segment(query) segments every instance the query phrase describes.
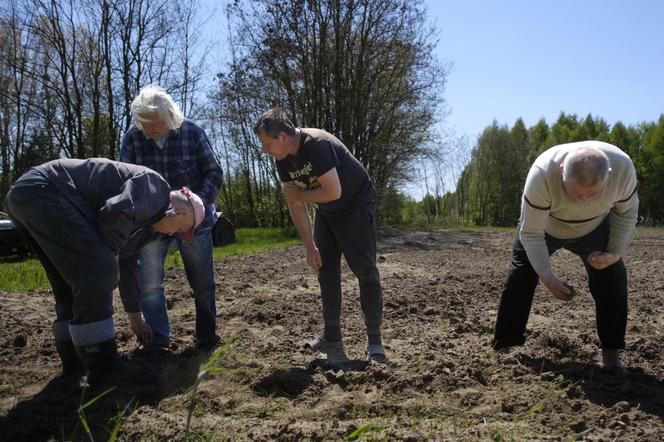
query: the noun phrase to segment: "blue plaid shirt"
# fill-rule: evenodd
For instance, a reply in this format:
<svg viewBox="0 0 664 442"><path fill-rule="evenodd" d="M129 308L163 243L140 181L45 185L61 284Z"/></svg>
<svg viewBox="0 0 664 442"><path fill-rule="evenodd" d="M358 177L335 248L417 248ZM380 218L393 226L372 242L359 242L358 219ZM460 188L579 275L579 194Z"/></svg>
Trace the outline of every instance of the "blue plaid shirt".
<svg viewBox="0 0 664 442"><path fill-rule="evenodd" d="M215 200L222 182L223 173L221 168L215 159L210 143L204 130L191 121L185 120L179 129L169 131L162 149L154 141L146 137L144 133L135 126L131 127L123 139L120 155L120 161L145 166L159 173L168 183L173 190L186 186L199 196L206 206L206 216L199 228L210 227L216 218L212 204Z"/></svg>

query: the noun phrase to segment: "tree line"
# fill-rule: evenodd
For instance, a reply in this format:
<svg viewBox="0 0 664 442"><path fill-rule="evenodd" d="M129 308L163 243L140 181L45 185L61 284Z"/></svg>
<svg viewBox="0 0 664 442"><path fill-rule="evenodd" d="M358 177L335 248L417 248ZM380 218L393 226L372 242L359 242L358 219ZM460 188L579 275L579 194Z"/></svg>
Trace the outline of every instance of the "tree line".
<svg viewBox="0 0 664 442"><path fill-rule="evenodd" d="M422 1L386 0L303 0L284 2L276 0L239 0L227 2L223 19L211 25L226 41L228 63L210 75L209 59L216 55L207 36L201 30L206 12L197 0L178 2L138 0L16 0L0 7L0 196L28 167L55 158L117 157L121 138L131 123L129 105L140 88L148 84L160 84L172 94L187 116L205 127L226 177L217 202L236 224L247 226L283 226L290 222L271 158L262 153L251 123L267 108L280 104L298 126L323 128L338 136L370 172L381 198L397 193L416 161L437 156L442 150L434 129L443 114L443 92L448 68L431 56L435 43L435 28L428 23Z"/></svg>
<svg viewBox="0 0 664 442"><path fill-rule="evenodd" d="M514 225L519 215L520 195L528 168L538 153L555 144L586 139L607 140L628 152L635 161L640 185L641 222L660 225L664 220L664 208L658 206L664 173L663 121L628 127L588 116L584 119L563 113L551 127L543 121L528 129L520 119L510 128L494 123L487 127L466 156L459 140L445 138L438 129L445 116L444 88L450 67L432 56L438 32L428 20L422 1L392 0L235 0L225 3L222 20L207 24L209 13L198 0L175 2L144 0L17 0L0 4L0 198L28 167L56 158L117 157L121 138L131 123L129 104L142 86L158 83L171 93L186 115L204 126L226 176L217 203L238 226L287 226L290 220L272 160L262 152L251 125L262 112L276 104L284 108L297 126L323 128L338 136L369 171L379 194L379 221L392 224L419 221L451 224ZM404 185L422 183L424 199L417 203L405 195ZM209 59L219 55L219 43L209 35L223 38L226 64L214 70ZM215 30L214 34L200 32L206 26ZM449 170L459 170L458 178Z"/></svg>
<svg viewBox="0 0 664 442"><path fill-rule="evenodd" d="M522 119L518 119L511 128L494 122L483 130L471 152L470 160L463 170L454 191L441 194L427 194L417 208L420 217L425 216L429 222L449 224L508 226L516 226L520 213L521 196L527 173L532 163L540 153L555 145L586 140L597 140L614 144L631 156L637 173L639 197L640 201L639 222L646 225L664 225L664 207L661 203L664 199L664 114L656 121L627 126L620 122L610 126L604 119L590 115L583 118L562 112L553 125L549 126L543 119L528 129Z"/></svg>

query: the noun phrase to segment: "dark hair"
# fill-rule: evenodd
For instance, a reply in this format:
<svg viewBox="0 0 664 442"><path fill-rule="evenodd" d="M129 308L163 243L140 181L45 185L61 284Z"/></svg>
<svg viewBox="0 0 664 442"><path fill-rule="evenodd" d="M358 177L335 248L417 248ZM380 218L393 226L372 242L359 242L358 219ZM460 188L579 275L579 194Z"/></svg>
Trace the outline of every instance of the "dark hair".
<svg viewBox="0 0 664 442"><path fill-rule="evenodd" d="M258 135L262 132L273 138L278 138L280 132L285 132L287 135L292 136L296 133L295 127L286 114L280 107L273 107L261 115L254 125L253 130L256 135Z"/></svg>

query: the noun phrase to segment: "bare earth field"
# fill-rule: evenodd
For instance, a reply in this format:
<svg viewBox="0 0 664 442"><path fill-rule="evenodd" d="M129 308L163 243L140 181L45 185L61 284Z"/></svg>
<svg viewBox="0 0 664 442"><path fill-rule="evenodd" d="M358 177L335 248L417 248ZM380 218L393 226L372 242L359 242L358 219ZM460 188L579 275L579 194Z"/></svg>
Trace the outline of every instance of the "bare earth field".
<svg viewBox="0 0 664 442"><path fill-rule="evenodd" d="M235 345L217 364L225 370L205 377L200 384L188 436L185 432L193 382L208 355L193 350L194 308L182 269L167 272L167 290L174 337L170 350L161 352L138 350L116 299L116 325L121 354L136 361L151 361L159 370L157 386L120 387L84 410L96 440L106 440L114 418L131 402L119 435L120 440L322 440L364 439L369 440L662 440L664 436L664 367L661 354L664 343L663 261L664 231L639 230L626 259L629 272L630 308L625 359L630 374L623 376L603 371L596 364L598 354L593 305L580 259L564 251L554 255L554 269L577 288L577 298L565 304L538 287L529 323L527 344L509 354L495 354L489 347L502 282L514 233L442 231L386 231L379 244L379 263L384 289L384 341L395 368L367 366L364 360L365 337L356 282L346 267L344 275L344 334L348 355L356 361L344 370L327 367L320 357L301 350L303 343L321 331L318 287L315 275L306 270L301 246L248 256L234 257L216 263L220 333L225 340L237 335ZM0 293L0 441L88 439L76 413L81 400L81 386L58 377L59 363L51 332L53 299L49 292L22 294Z"/></svg>

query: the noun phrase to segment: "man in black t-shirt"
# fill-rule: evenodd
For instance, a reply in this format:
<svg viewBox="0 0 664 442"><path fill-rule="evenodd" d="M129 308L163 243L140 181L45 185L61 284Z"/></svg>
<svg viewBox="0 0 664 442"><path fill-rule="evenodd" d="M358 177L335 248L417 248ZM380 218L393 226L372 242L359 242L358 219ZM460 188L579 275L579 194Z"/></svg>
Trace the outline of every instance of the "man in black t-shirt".
<svg viewBox="0 0 664 442"><path fill-rule="evenodd" d="M307 343L306 348L326 354L329 364L339 364L347 360L343 347L341 331L341 253L345 257L350 268L359 280L360 300L368 336L367 356L371 362L387 364L380 331L383 305L381 284L376 264L375 209L376 192L366 170L339 139L324 130L307 128L296 128L280 108L273 108L261 115L253 128L266 153L274 156L282 187L294 224L305 246L307 264L318 272L322 300L324 324L323 335ZM313 235L307 210L307 204L316 204Z"/></svg>

